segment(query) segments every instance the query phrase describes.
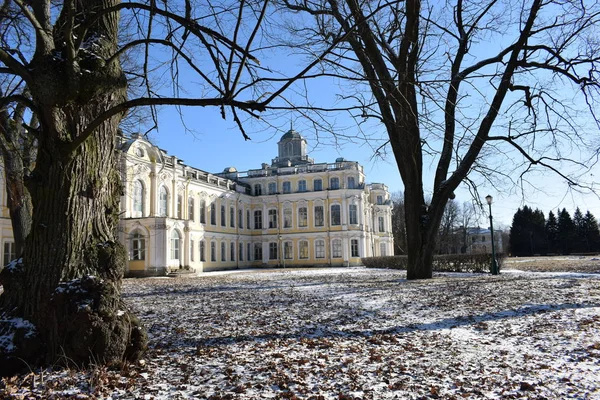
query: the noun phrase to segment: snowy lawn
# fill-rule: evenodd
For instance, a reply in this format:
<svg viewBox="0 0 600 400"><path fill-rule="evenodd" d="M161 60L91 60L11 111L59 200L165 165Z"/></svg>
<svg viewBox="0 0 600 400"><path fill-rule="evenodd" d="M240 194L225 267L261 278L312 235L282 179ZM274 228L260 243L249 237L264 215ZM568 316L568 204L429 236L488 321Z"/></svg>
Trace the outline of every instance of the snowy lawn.
<svg viewBox="0 0 600 400"><path fill-rule="evenodd" d="M208 274L194 278L126 280L123 295L148 328L151 348L142 363L115 371L97 368L89 372L73 370L37 373L5 379L0 388L0 397L42 398L243 399L416 399L421 398L600 399L600 275L507 271L498 276L459 274L438 274L433 280L407 282L404 271L353 268L262 271L251 271L229 274Z"/></svg>

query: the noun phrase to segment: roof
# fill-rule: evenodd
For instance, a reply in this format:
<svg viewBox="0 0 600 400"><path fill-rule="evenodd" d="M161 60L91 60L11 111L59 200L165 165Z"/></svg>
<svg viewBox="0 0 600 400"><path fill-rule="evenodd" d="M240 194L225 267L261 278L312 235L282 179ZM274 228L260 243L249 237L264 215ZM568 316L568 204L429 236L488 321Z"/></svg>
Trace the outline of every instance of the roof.
<svg viewBox="0 0 600 400"><path fill-rule="evenodd" d="M280 141L292 139L299 139L304 140L304 138L298 132L293 129L291 129L283 135L280 140Z"/></svg>

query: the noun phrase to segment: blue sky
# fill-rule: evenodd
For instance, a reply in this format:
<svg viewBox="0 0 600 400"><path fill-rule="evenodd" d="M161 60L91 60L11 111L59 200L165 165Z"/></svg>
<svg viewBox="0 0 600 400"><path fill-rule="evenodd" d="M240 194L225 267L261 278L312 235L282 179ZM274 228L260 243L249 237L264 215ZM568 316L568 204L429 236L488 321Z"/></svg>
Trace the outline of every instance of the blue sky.
<svg viewBox="0 0 600 400"><path fill-rule="evenodd" d="M368 182L386 183L392 192L403 191L403 186L392 155L374 158L374 149L385 142L386 135L382 127L374 124L358 126L347 114L329 114L326 121L350 139L337 140L320 128L315 129L308 120L286 111L265 115L265 122L243 124L252 141L245 141L230 115L224 122L217 108L183 108L181 116L174 107L163 107L159 114L159 131L150 133L152 140L162 148L184 160L187 164L210 172L219 172L230 165L241 171L257 168L264 162L269 163L277 154L277 143L282 134L289 129L290 123L308 140L309 154L318 162L333 162L338 156L361 163L364 167ZM583 211L589 210L600 219L600 199L594 194L581 195L569 190L564 180L548 170L528 175L529 185L523 188L496 180L497 188L486 186L485 179L477 179L479 196L482 200L488 193L495 197L493 208L497 225L509 226L516 209L526 204L540 209L547 215L548 211L564 207L572 214L578 205ZM306 90L310 102L327 107L341 106L341 95L360 95L365 93L351 81L345 83L329 78L308 81L284 93L286 98L295 104L304 99L298 94ZM304 66L310 57L302 46L286 47L285 52L270 49L260 53L261 66L292 76ZM488 101L489 94L483 86L468 90L460 122L468 126L470 117L481 115L481 109ZM511 159L514 149L502 147L493 156L481 161L486 165L509 174L517 158ZM180 73L181 92L187 97L198 97L207 92L205 87L197 86L198 76L187 76L183 68ZM509 32L503 32L498 42L483 40L477 45L476 55L495 54L504 39L509 40ZM424 123L421 129L431 147L438 149L441 141L432 124ZM424 158L425 195L431 184L435 158ZM456 191L456 200L460 203L472 200L472 196L465 184ZM499 116L495 129L499 131L506 128L514 110L504 109L503 121ZM562 154L579 159L583 158L584 151L576 146L559 150ZM599 186L600 167L596 166L582 178ZM598 128L593 122L586 126L585 120L581 125L591 138L598 137ZM580 109L579 98L566 96L566 103ZM166 74L159 79L168 91L169 80ZM374 139L370 144L359 138L362 134ZM294 14L291 21L298 22L299 14ZM516 176L509 176L507 180L519 181ZM258 41L263 45L269 44L269 39L265 37L264 42ZM487 227L487 220L481 219L480 224ZM565 87L559 86L559 91L564 93ZM273 71L273 76L282 76ZM428 122L435 121L435 116Z"/></svg>
<svg viewBox="0 0 600 400"><path fill-rule="evenodd" d="M173 107L164 107L159 114L159 131L151 133L151 139L160 147L181 159L187 164L211 172L221 172L225 167L234 166L240 171L259 168L262 162L270 163L272 158L277 157L277 143L283 132L251 124L247 132L253 139L246 142L232 120L223 121L217 108L183 108L183 116L187 129L181 124L181 117ZM495 224L510 226L515 210L524 204L541 209L546 216L548 211L564 207L572 214L577 205L584 211L588 210L600 219L600 200L593 194L581 195L567 191L567 186L548 171L533 180L542 187L545 192L529 190L525 199L515 187L504 187L501 192L485 187L479 189L482 197L488 194L494 196L493 212ZM310 156L318 162L332 162L339 157L360 162L363 166L369 182L385 183L393 193L404 189L391 153L385 159L373 157L373 148L358 140L353 143L342 143L337 146L329 143L315 145L316 140L310 129L303 127L303 121L291 116L272 121L272 124L280 126L282 130L289 129L290 119L295 121L293 127L307 137ZM457 200L461 203L473 199L466 188L461 188L457 193ZM600 177L600 170L597 166L592 173ZM487 226L487 220L480 220L481 226ZM351 130L352 121L345 121ZM429 173L426 178L431 181Z"/></svg>

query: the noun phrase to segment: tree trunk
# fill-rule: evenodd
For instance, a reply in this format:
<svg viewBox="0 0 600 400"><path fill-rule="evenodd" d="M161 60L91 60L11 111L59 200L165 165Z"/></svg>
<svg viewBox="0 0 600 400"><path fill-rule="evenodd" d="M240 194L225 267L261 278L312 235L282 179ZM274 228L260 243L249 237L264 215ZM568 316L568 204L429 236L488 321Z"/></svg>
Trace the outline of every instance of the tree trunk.
<svg viewBox="0 0 600 400"><path fill-rule="evenodd" d="M30 195L25 185L24 166L21 154L13 152L7 151L3 147L3 159L7 197L7 204L9 211L13 231L13 235L15 246L15 253L18 257L22 255L24 247L25 240L30 231L32 218L32 204Z"/></svg>
<svg viewBox="0 0 600 400"><path fill-rule="evenodd" d="M101 61L115 52L118 21L118 12L99 18L97 25L87 30L88 42L95 42L75 60L55 56L56 51L40 52L31 67L34 83L28 87L40 121L40 134L35 168L28 184L33 206L32 224L21 261L8 266L0 274L0 282L5 288L0 300L0 334L13 340L0 342L0 375L12 374L24 367L42 363L87 365L91 363L116 364L139 358L145 349L147 341L146 333L135 316L128 309L121 299L121 284L126 261L126 252L117 239L121 185L117 160L117 130L123 115L119 114L103 122L88 136L83 136L90 123L104 111L124 101L126 97L126 79L117 59L106 65ZM78 4L84 14L94 7L107 7L115 2L90 0ZM58 31L56 43L63 44L62 33Z"/></svg>

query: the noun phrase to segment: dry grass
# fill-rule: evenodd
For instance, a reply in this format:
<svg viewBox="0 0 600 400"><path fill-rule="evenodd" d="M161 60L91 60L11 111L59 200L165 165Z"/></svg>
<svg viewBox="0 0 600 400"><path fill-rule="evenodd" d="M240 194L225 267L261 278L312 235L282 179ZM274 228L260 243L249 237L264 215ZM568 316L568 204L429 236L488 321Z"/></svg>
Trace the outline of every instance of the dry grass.
<svg viewBox="0 0 600 400"><path fill-rule="evenodd" d="M530 257L516 257L506 259L504 263L504 269L511 269L541 272L570 272L593 273L600 273L600 255L594 256L570 256Z"/></svg>

